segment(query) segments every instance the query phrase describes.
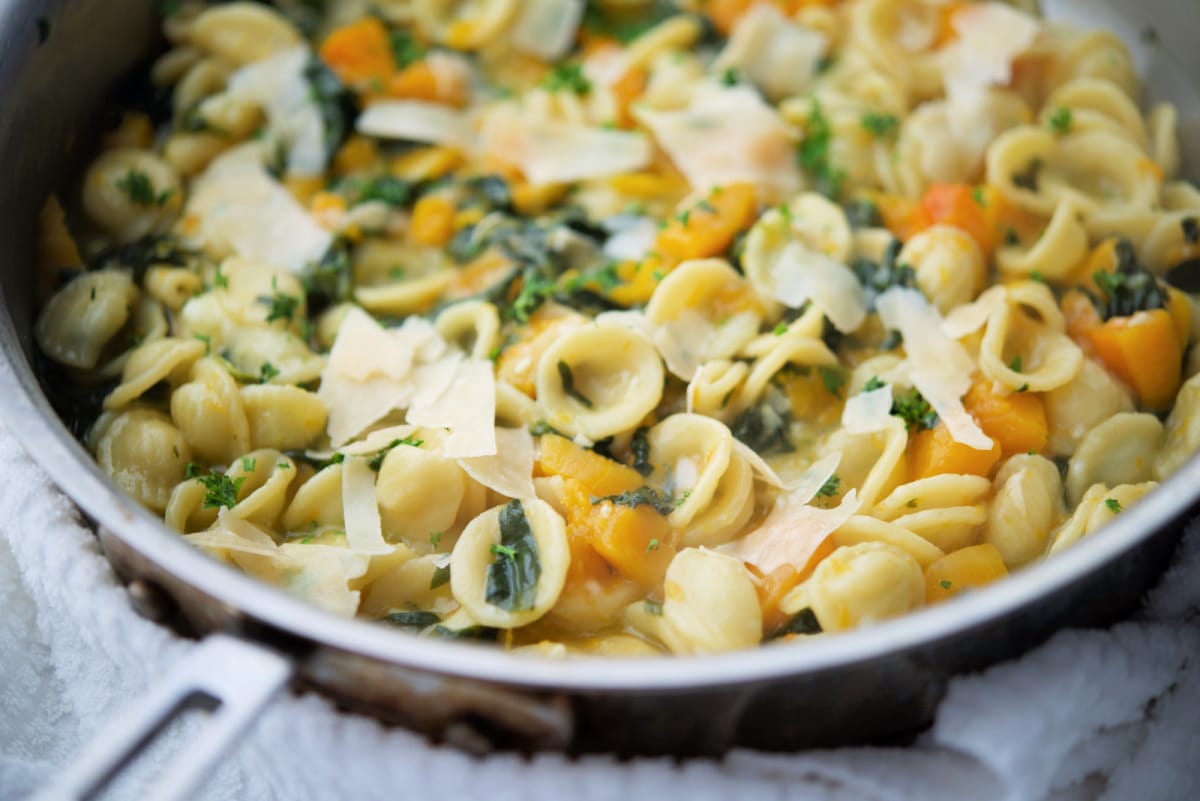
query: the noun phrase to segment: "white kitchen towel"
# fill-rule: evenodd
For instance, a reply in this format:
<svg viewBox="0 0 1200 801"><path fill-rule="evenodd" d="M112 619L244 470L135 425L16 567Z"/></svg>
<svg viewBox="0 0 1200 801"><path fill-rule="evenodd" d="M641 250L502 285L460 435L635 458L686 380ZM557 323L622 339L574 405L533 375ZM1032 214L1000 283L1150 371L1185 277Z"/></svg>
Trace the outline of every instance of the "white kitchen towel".
<svg viewBox="0 0 1200 801"><path fill-rule="evenodd" d="M508 755L479 760L336 709L314 694L278 699L229 754L197 796L205 801L326 801L347 798L363 801L487 799L491 801L691 799L803 799L847 801L1061 801L1186 801L1200 796L1200 529L1191 526L1170 570L1136 617L1105 631L1065 631L1023 658L953 682L932 729L910 748L859 748L781 756L740 752L716 761L569 759L549 754L529 761ZM137 616L73 507L0 425L0 750L0 800L23 798L52 776L110 716L135 700L193 645ZM127 780L114 791L115 798L139 799L139 783ZM153 759L137 775L153 771Z"/></svg>

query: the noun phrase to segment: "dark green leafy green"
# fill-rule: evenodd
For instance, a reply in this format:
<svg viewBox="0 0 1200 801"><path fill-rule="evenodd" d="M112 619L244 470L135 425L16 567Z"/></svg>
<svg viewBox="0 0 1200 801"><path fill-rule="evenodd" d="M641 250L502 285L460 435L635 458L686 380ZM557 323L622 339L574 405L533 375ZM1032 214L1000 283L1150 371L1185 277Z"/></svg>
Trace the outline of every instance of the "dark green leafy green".
<svg viewBox="0 0 1200 801"><path fill-rule="evenodd" d="M821 487L817 492L817 497L824 498L832 498L839 494L841 482L840 476L834 472Z"/></svg>
<svg viewBox="0 0 1200 801"><path fill-rule="evenodd" d="M733 422L731 429L735 437L756 452L762 455L792 452L794 448L789 440L788 431L791 421L791 413L784 397L781 402L772 403L769 389L767 398L755 406L749 407L738 415Z"/></svg>
<svg viewBox="0 0 1200 801"><path fill-rule="evenodd" d="M440 623L442 619L435 613L425 610L412 609L391 612L383 618L384 622L396 627L412 629L424 629Z"/></svg>
<svg viewBox="0 0 1200 801"><path fill-rule="evenodd" d="M661 515L666 516L675 510L677 505L670 495L653 487L644 486L637 489L616 495L607 496L593 499L591 503L596 504L607 502L631 508L646 505L650 506Z"/></svg>
<svg viewBox="0 0 1200 801"><path fill-rule="evenodd" d="M563 393L575 400L586 408L593 408L594 403L575 387L574 380L574 376L570 366L564 361L560 360L557 364L557 368L562 386Z"/></svg>
<svg viewBox="0 0 1200 801"><path fill-rule="evenodd" d="M640 427L634 431L631 441L630 448L633 459L633 468L640 474L645 477L650 475L654 472L654 468L650 461L650 454L651 448L648 438L648 427Z"/></svg>
<svg viewBox="0 0 1200 801"><path fill-rule="evenodd" d="M894 287L915 288L917 285L915 272L910 265L896 263L903 244L898 240L893 239L886 251L882 260L878 262L863 258L856 260L851 266L859 281L866 291L868 309L874 310L878 297Z"/></svg>
<svg viewBox="0 0 1200 801"><path fill-rule="evenodd" d="M500 537L499 550L495 559L488 567L485 598L488 603L508 611L521 611L533 608L541 569L537 543L521 501L515 499L501 509L499 519Z"/></svg>
<svg viewBox="0 0 1200 801"><path fill-rule="evenodd" d="M552 92L564 91L580 95L588 95L593 87L590 81L585 75L581 64L577 62L565 62L555 66L550 73L542 82L542 87Z"/></svg>
<svg viewBox="0 0 1200 801"><path fill-rule="evenodd" d="M1122 239L1117 243L1115 252L1117 264L1115 272L1097 271L1092 276L1106 298L1096 301L1097 310L1105 321L1113 317L1126 317L1140 311L1165 308L1167 299L1166 287L1160 283L1156 276L1138 263L1133 247L1127 240Z"/></svg>
<svg viewBox="0 0 1200 801"><path fill-rule="evenodd" d="M910 432L934 428L940 419L929 403L917 389L913 388L907 392L899 394L894 397L891 415L901 418Z"/></svg>
<svg viewBox="0 0 1200 801"><path fill-rule="evenodd" d="M820 634L823 630L811 608L805 608L792 617L786 624L772 634L772 638L779 638L789 635L809 635Z"/></svg>

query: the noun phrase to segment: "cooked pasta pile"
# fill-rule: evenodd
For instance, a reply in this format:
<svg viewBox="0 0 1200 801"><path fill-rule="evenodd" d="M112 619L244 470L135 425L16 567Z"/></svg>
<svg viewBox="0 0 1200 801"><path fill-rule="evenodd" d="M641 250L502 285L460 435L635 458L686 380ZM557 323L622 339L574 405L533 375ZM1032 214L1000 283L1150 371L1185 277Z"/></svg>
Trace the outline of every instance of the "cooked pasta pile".
<svg viewBox="0 0 1200 801"><path fill-rule="evenodd" d="M45 205L40 242L45 304L36 328L50 390L112 480L200 549L340 615L367 617L432 636L479 638L547 654L698 654L855 629L969 592L1077 543L1150 492L1200 445L1200 362L1195 299L1167 284L1168 270L1200 256L1200 191L1180 178L1174 107L1139 108L1141 90L1127 48L1111 34L1048 23L1008 4L935 0L712 0L678 4L648 0L395 0L210 4L164 3L168 50L148 69L148 91L129 96L79 187Z"/></svg>

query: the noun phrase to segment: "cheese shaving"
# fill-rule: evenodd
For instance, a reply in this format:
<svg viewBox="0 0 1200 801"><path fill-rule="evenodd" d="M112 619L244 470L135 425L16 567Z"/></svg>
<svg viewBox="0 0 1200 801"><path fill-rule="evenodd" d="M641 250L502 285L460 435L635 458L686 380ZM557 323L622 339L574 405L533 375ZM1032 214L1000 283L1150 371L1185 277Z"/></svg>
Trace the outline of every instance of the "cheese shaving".
<svg viewBox="0 0 1200 801"><path fill-rule="evenodd" d="M911 381L938 414L955 440L978 450L990 450L994 444L962 406L961 399L970 387L974 364L964 347L945 333L941 316L922 294L912 289L892 288L877 299L877 307L881 321L886 328L899 331L903 337Z"/></svg>
<svg viewBox="0 0 1200 801"><path fill-rule="evenodd" d="M414 403L408 412L408 421L417 425L446 428L451 432L443 447L443 455L449 458L492 456L497 454L497 441L495 423L495 382L492 362L487 360L463 359L457 367L452 380L444 392L428 403Z"/></svg>
<svg viewBox="0 0 1200 801"><path fill-rule="evenodd" d="M518 166L531 184L542 185L602 178L642 169L650 164L652 153L650 142L643 134L616 130L609 130L555 120L538 119L507 104L488 113L482 132L484 154Z"/></svg>
<svg viewBox="0 0 1200 801"><path fill-rule="evenodd" d="M735 69L749 78L773 100L803 94L811 83L828 48L829 42L825 35L796 23L784 15L773 4L763 3L754 6L739 19L727 44L714 63L713 70Z"/></svg>
<svg viewBox="0 0 1200 801"><path fill-rule="evenodd" d="M844 407L842 417L842 425L850 434L869 434L884 430L890 424L893 401L892 388L890 384L881 388L867 392L863 392L848 399Z"/></svg>
<svg viewBox="0 0 1200 801"><path fill-rule="evenodd" d="M705 85L697 89L688 108L676 111L657 111L635 107L635 116L648 129L697 192L707 192L716 187L735 182L748 182L766 190L769 196L786 197L800 190L802 183L795 156L796 134L771 107L750 87L722 87Z"/></svg>
<svg viewBox="0 0 1200 801"><path fill-rule="evenodd" d="M228 90L231 95L260 106L267 115L269 134L287 147L289 172L299 175L319 175L326 168L327 154L325 123L306 74L312 55L308 47L303 46L279 53L241 68L230 77Z"/></svg>
<svg viewBox="0 0 1200 801"><path fill-rule="evenodd" d="M521 10L510 31L510 37L514 47L527 54L552 62L566 55L575 41L577 32L582 21L586 6L585 0L527 0L520 4Z"/></svg>
<svg viewBox="0 0 1200 801"><path fill-rule="evenodd" d="M356 130L364 135L422 143L448 146L470 151L476 145L472 123L469 116L443 104L413 100L390 100L373 103L365 109L356 122Z"/></svg>
<svg viewBox="0 0 1200 801"><path fill-rule="evenodd" d="M342 489L346 537L351 550L364 554L377 554L390 553L394 548L383 539L381 519L376 498L376 485L377 473L370 468L368 458L356 456L344 459L342 475Z"/></svg>
<svg viewBox="0 0 1200 801"><path fill-rule="evenodd" d="M264 167L265 153L260 143L251 143L232 149L215 160L203 174L194 181L183 216L183 229L188 243L217 257L233 254L296 272L323 257L332 243L332 237L295 199L291 193L267 173Z"/></svg>
<svg viewBox="0 0 1200 801"><path fill-rule="evenodd" d="M783 249L770 270L771 291L774 298L791 307L798 308L810 300L823 311L833 325L844 334L858 329L866 318L867 308L865 291L851 269L820 252L811 249L798 242L790 242Z"/></svg>
<svg viewBox="0 0 1200 801"><path fill-rule="evenodd" d="M816 508L798 500L804 495L798 491L780 497L760 527L746 536L720 549L754 566L765 575L785 565L799 570L804 568L825 539L856 513L861 505L857 497L857 491L852 489L844 497L837 507L829 509Z"/></svg>
<svg viewBox="0 0 1200 801"><path fill-rule="evenodd" d="M495 433L497 451L495 455L459 459L459 464L475 481L508 498L521 499L536 497L532 476L534 465L534 448L533 439L527 429L496 428Z"/></svg>

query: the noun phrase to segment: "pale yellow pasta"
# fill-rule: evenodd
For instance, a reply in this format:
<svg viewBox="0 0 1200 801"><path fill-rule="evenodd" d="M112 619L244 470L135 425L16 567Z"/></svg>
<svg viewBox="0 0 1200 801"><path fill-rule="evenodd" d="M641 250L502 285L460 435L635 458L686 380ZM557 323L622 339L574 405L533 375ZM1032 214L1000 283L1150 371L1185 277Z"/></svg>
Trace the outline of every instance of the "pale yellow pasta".
<svg viewBox="0 0 1200 801"><path fill-rule="evenodd" d="M203 461L215 463L231 463L234 458L250 449L250 429L237 384L225 369L211 356L200 360L194 365L191 380L179 387L171 396L171 416L193 450Z"/></svg>
<svg viewBox="0 0 1200 801"><path fill-rule="evenodd" d="M716 418L721 420L731 409L731 400L750 372L750 368L743 362L735 362L727 360L713 360L701 365L693 379L688 385L687 395L688 411Z"/></svg>
<svg viewBox="0 0 1200 801"><path fill-rule="evenodd" d="M1167 418L1164 430L1163 446L1153 466L1153 475L1156 481L1163 481L1182 466L1200 447L1200 376L1195 375L1186 381L1180 391L1174 408Z"/></svg>
<svg viewBox="0 0 1200 801"><path fill-rule="evenodd" d="M825 454L839 453L838 474L845 486L857 488L859 497L864 507L870 508L876 501L894 490L897 485L903 481L906 473L905 454L908 436L905 426L898 420L893 420L881 431L869 434L850 434L843 429L836 432L822 445L821 452Z"/></svg>
<svg viewBox="0 0 1200 801"><path fill-rule="evenodd" d="M470 301L452 305L440 313L435 322L438 332L446 341L456 345L473 358L480 359L487 359L499 342L500 319L496 308L493 304L481 301Z"/></svg>
<svg viewBox="0 0 1200 801"><path fill-rule="evenodd" d="M234 461L226 473L230 480L240 485L237 492L238 500L229 513L269 532L275 528L290 497L290 489L298 474L295 464L290 458L273 449L264 449L250 452Z"/></svg>
<svg viewBox="0 0 1200 801"><path fill-rule="evenodd" d="M193 364L206 353L206 344L198 339L181 339L174 337L165 337L138 347L131 353L123 368L121 382L104 400L104 408L111 410L119 409L130 404L161 381L166 381L173 386L181 385L190 373Z"/></svg>
<svg viewBox="0 0 1200 801"><path fill-rule="evenodd" d="M647 438L649 444L652 463L657 465L652 480L665 490L669 497L681 497L676 507L668 517L674 525L684 527L713 503L722 477L729 468L733 450L733 437L728 428L718 421L697 414L678 414L671 416L649 430Z"/></svg>
<svg viewBox="0 0 1200 801"><path fill-rule="evenodd" d="M661 360L653 347L637 333L617 325L593 325L569 331L546 350L537 365L537 398L551 424L571 434L581 434L595 440L635 428L643 417L657 405L661 397L664 371ZM571 375L573 395L566 390L564 375Z"/></svg>
<svg viewBox="0 0 1200 801"><path fill-rule="evenodd" d="M149 151L121 149L106 152L94 161L84 179L83 204L88 216L118 242L126 243L165 231L178 215L183 206L183 188L178 173L166 160Z"/></svg>
<svg viewBox="0 0 1200 801"><path fill-rule="evenodd" d="M1051 556L1076 543L1082 538L1091 534L1110 521L1128 506L1132 505L1158 486L1155 481L1136 484L1124 484L1110 488L1103 484L1097 484L1090 487L1080 500L1071 517L1054 532L1046 555Z"/></svg>
<svg viewBox="0 0 1200 801"><path fill-rule="evenodd" d="M1045 552L1049 535L1065 513L1063 501L1063 483L1058 469L1050 460L1038 455L1019 454L1007 460L998 472L994 480L995 495L989 507L984 539L998 549L1008 569L1012 570L1037 559Z"/></svg>
<svg viewBox="0 0 1200 801"><path fill-rule="evenodd" d="M1002 248L996 255L997 265L1004 273L1016 277L1027 277L1035 274L1051 280L1066 278L1086 256L1088 249L1088 234L1078 215L1074 202L1069 199L1059 204L1045 230L1035 243L1028 247L1019 244Z"/></svg>
<svg viewBox="0 0 1200 801"><path fill-rule="evenodd" d="M681 541L683 545L714 547L726 543L744 528L754 511L756 498L753 483L753 471L746 459L736 453L732 453L727 467L721 476L707 505L688 522ZM684 504L691 500L690 494Z"/></svg>
<svg viewBox="0 0 1200 801"><path fill-rule="evenodd" d="M283 514L281 522L285 530L295 532L335 526L340 527L344 525L344 514L342 492L342 464L331 464L303 481L298 487Z"/></svg>
<svg viewBox="0 0 1200 801"><path fill-rule="evenodd" d="M191 45L236 65L241 65L259 61L279 52L290 49L300 44L301 36L288 19L278 11L260 4L247 2L236 2L210 8L201 13L188 28L187 37Z"/></svg>
<svg viewBox="0 0 1200 801"><path fill-rule="evenodd" d="M123 490L148 507L160 513L166 509L174 486L183 479L186 467L191 460L191 453L184 437L165 415L147 409L129 409L118 415L108 423L96 446L96 458L101 468Z"/></svg>
<svg viewBox="0 0 1200 801"><path fill-rule="evenodd" d="M932 543L901 526L867 515L855 515L840 526L831 536L830 542L839 547L848 547L866 543L882 543L896 547L912 556L923 568L944 556L945 552Z"/></svg>
<svg viewBox="0 0 1200 801"><path fill-rule="evenodd" d="M884 520L906 529L927 540L945 552L949 552L975 544L982 524L987 520L988 512L986 501L992 486L987 479L977 476L945 474L914 481L900 486L875 506L874 514Z"/></svg>
<svg viewBox="0 0 1200 801"><path fill-rule="evenodd" d="M1065 486L1070 503L1079 503L1086 489L1096 483L1110 485L1142 483L1150 479L1163 442L1164 428L1158 418L1151 414L1122 412L1107 419L1088 432L1071 458L1067 470Z"/></svg>
<svg viewBox="0 0 1200 801"><path fill-rule="evenodd" d="M563 588L570 557L563 519L548 505L536 498L518 501L537 544L537 553L540 569L532 605L526 609L505 609L490 603L486 597L486 573L494 558L493 545L498 545L501 539L500 520L502 507L495 507L478 516L469 523L454 547L450 565L451 577L450 584L454 597L476 621L483 624L511 628L530 623L544 616L556 602Z"/></svg>
<svg viewBox="0 0 1200 801"><path fill-rule="evenodd" d="M55 361L76 368L88 369L96 367L106 346L125 326L139 293L127 272L106 270L84 274L73 280L55 294L42 311L35 326L35 336L41 351Z"/></svg>
<svg viewBox="0 0 1200 801"><path fill-rule="evenodd" d="M201 278L186 268L159 266L148 269L144 279L145 292L173 312L179 312L185 303L203 289L203 282Z"/></svg>
<svg viewBox="0 0 1200 801"><path fill-rule="evenodd" d="M291 385L264 385L242 386L239 392L243 409L247 420L250 446L255 449L299 450L312 446L325 431L328 414L326 407L314 393Z"/></svg>
<svg viewBox="0 0 1200 801"><path fill-rule="evenodd" d="M818 565L812 576L784 599L782 609L792 614L810 608L824 631L835 632L879 623L918 608L924 603L925 587L920 563L904 549L882 542L867 542L838 549Z"/></svg>
<svg viewBox="0 0 1200 801"><path fill-rule="evenodd" d="M751 647L760 641L762 634L761 612L756 591L749 572L739 560L704 549L687 548L674 557L666 574L658 635L672 652L678 654L712 653Z"/></svg>
<svg viewBox="0 0 1200 801"><path fill-rule="evenodd" d="M400 445L388 452L380 468L376 491L385 538L393 542L428 542L430 535L450 529L458 516L470 480L455 460L445 458L419 447Z"/></svg>
<svg viewBox="0 0 1200 801"><path fill-rule="evenodd" d="M1081 350L1064 332L1065 324L1052 294L1044 283L1026 282L1008 287L1007 302L989 318L984 336L980 346L979 367L987 378L1013 391L1048 392L1068 384L1080 370L1084 358Z"/></svg>
<svg viewBox="0 0 1200 801"><path fill-rule="evenodd" d="M1044 398L1049 428L1049 445L1052 455L1071 456L1079 446L1087 432L1118 413L1132 411L1134 407L1128 391L1102 366L1090 358L1084 358L1074 378L1069 382L1046 393Z"/></svg>
<svg viewBox="0 0 1200 801"><path fill-rule="evenodd" d="M935 225L911 239L899 254L898 262L914 267L918 286L940 311L945 313L957 306L971 302L983 289L986 279L986 267L983 256L974 240L959 228L945 225Z"/></svg>

